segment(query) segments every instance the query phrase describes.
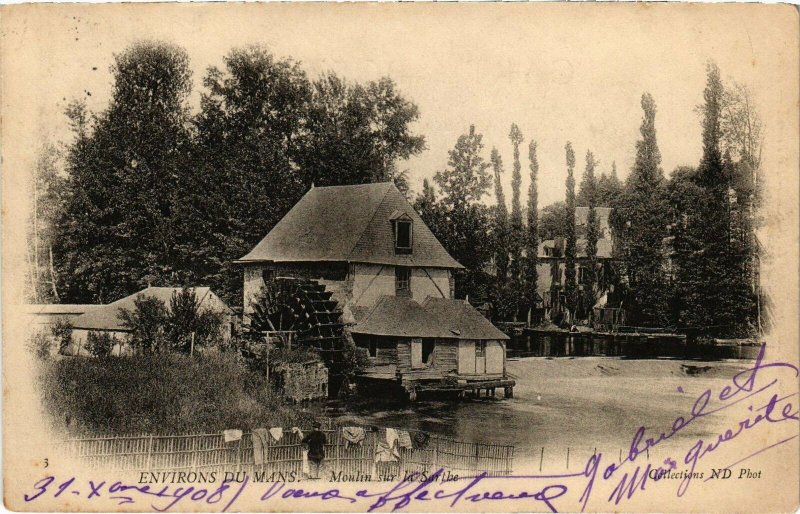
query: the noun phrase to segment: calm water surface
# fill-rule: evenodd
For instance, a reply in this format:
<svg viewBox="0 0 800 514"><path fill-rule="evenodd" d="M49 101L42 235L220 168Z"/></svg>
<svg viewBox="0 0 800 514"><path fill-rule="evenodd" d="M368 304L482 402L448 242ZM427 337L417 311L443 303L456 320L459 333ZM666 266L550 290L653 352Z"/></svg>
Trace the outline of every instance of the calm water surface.
<svg viewBox="0 0 800 514"><path fill-rule="evenodd" d="M687 343L674 338L649 339L615 338L607 335L556 333L552 334L531 333L513 336L507 344L508 357L574 357L603 356L636 359L670 358L675 359L695 359L712 361L724 359L756 359L759 350L758 346L719 345L695 343Z"/></svg>

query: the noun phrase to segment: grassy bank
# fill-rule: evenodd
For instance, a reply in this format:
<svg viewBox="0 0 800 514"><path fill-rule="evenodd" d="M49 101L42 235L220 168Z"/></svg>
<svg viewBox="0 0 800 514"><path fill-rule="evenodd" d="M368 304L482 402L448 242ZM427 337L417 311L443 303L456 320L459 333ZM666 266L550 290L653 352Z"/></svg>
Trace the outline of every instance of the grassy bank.
<svg viewBox="0 0 800 514"><path fill-rule="evenodd" d="M175 353L105 358L66 358L46 360L40 363L39 382L42 399L50 414L53 424L72 433L110 434L214 432L230 428L248 429L275 426L293 426L309 420L313 414L300 408L285 405L268 384L264 375L247 368L234 353L212 353L190 356Z"/></svg>

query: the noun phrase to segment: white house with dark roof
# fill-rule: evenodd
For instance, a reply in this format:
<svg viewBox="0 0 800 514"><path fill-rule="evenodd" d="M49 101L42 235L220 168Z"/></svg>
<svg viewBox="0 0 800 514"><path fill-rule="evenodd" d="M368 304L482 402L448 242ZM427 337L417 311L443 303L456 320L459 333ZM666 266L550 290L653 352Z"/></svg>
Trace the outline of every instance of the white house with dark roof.
<svg viewBox="0 0 800 514"><path fill-rule="evenodd" d="M465 301L454 299L453 271L463 267L447 252L399 190L391 183L312 188L247 255L236 261L244 267L244 311L246 324L254 299L265 284L283 276L312 281L335 301L355 343L367 352L371 364L361 377L366 379L394 382L406 389L411 399L424 390L490 391L502 386L510 396L514 381L508 379L505 370L505 341L509 338Z"/></svg>
<svg viewBox="0 0 800 514"><path fill-rule="evenodd" d="M464 268L446 251L398 189L391 182L346 186L316 187L309 190L300 200L249 253L237 261L244 267L244 312L248 313L254 296L266 282L277 276L289 276L315 280L326 286L343 309L346 322L353 322L385 295L410 297L421 301L429 296L453 298L452 269Z"/></svg>

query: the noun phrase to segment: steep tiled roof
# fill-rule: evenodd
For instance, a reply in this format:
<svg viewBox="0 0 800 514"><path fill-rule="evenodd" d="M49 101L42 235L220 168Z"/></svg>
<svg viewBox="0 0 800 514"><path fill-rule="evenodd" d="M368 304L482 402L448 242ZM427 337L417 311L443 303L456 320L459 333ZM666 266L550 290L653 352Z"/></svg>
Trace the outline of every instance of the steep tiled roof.
<svg viewBox="0 0 800 514"><path fill-rule="evenodd" d="M488 340L506 340L507 336L465 301L430 297L421 304L410 298L385 296L380 299L369 313L350 330L355 333L385 336L451 339Z"/></svg>
<svg viewBox="0 0 800 514"><path fill-rule="evenodd" d="M126 309L131 311L135 309L135 300L139 295L158 298L169 308L173 292L181 293L182 288L168 287L148 287L148 288L106 305L100 305L71 320L73 327L77 329L125 331L127 329L119 318L120 309ZM210 306L213 293L207 286L194 288L197 299L201 307L205 304ZM232 311L218 299L214 308L221 309L227 314Z"/></svg>
<svg viewBox="0 0 800 514"><path fill-rule="evenodd" d="M351 330L356 333L360 333L384 336L409 337L438 337L442 330L420 304L411 298L391 296L383 296L376 303L370 311Z"/></svg>
<svg viewBox="0 0 800 514"><path fill-rule="evenodd" d="M317 187L311 189L251 251L237 262L304 262L327 261L360 262L380 264L456 268L463 267L449 255L398 189L391 182L345 186ZM406 214L413 221L413 251L409 254L395 254L392 220Z"/></svg>
<svg viewBox="0 0 800 514"><path fill-rule="evenodd" d="M510 339L507 335L494 326L488 319L481 314L466 301L462 300L428 297L421 306L428 312L438 325L451 334L449 337L455 337L460 339L483 340L503 340Z"/></svg>

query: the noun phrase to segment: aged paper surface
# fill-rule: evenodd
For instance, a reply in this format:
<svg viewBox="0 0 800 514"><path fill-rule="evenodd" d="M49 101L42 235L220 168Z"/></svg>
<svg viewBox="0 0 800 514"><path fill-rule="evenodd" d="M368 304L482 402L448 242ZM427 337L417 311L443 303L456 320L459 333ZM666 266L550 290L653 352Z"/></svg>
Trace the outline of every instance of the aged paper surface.
<svg viewBox="0 0 800 514"><path fill-rule="evenodd" d="M3 209L3 486L5 506L14 511L391 511L784 512L798 509L800 463L798 415L798 161L798 14L786 5L432 4L196 4L78 5L9 5L0 9ZM501 315L499 293L465 303L459 260L469 269L470 252L452 248L445 235L454 218L436 226L417 198L448 164L448 152L472 124L483 139L485 220L496 221L493 147L505 161L500 183L512 197L514 161L521 160L523 210L527 210L531 141L538 141L539 281L550 280L532 304ZM664 200L636 219L628 197L628 224L615 225L613 210L597 211L609 249L588 257L586 233L578 234L579 293L598 291L580 316L570 303L567 267L570 235L545 236L547 207L565 200L569 140L578 154L574 172L580 221L585 151L592 150L601 180L610 179L613 161L621 182L656 161L648 134L656 134ZM107 310L123 297L134 310L136 293L149 287L168 309L188 285L200 304L223 305L225 349L204 349L200 327L164 351ZM685 257L682 270L659 283L677 290L676 320L625 323L617 316L648 318L641 305L626 299L617 309L609 299L623 287L637 288L631 264L638 255L657 255L661 264ZM258 381L240 372L259 355L240 333L261 320L252 308L262 286L289 300L304 295L305 303L282 311L316 316L310 325L282 327L265 314L267 352L289 359ZM168 143L171 114L158 123L125 105L175 107L158 101L183 69L191 72L175 126L187 143ZM655 239L676 245L675 253L649 253L645 232L621 236L614 227L630 227L661 209L672 212ZM419 109L395 132L374 136L382 118L359 118L361 107L389 114L394 91ZM336 383L337 340L328 327L366 359L349 386ZM703 199L721 197L727 236L709 232L683 255L675 240L720 221ZM705 272L722 278L695 310L745 312L719 324L694 322L692 300L703 295ZM255 170L265 176L277 169L299 178L252 188L230 170ZM754 248L747 258L709 261L700 255L739 241ZM343 99L320 78L332 71L353 94L338 112L317 99ZM289 358L313 329L322 356L312 363ZM736 261L750 278L739 300L754 303L749 311L731 299ZM247 68L247 45L258 45L275 60L263 68ZM587 280L585 262L616 276L618 289ZM154 189L132 178L122 190L115 179L148 176L175 176ZM476 271L499 277L495 243ZM62 316L73 324L68 345L51 330ZM702 126L716 97L721 133ZM386 180L405 170L409 202ZM238 133L242 119L260 119L269 129ZM513 123L524 135L520 157L513 157ZM149 334L160 341L174 333L166 321ZM655 133L647 130L648 101L656 102ZM316 435L322 433L328 441L320 470ZM233 81L227 54L245 63ZM726 93L708 88L715 68ZM246 118L265 94L271 107ZM745 195L733 176L758 183ZM282 68L284 58L299 62L296 76ZM359 161L367 131L372 159ZM509 339L477 314L483 307ZM114 80L123 71L134 78L127 89ZM295 118L286 105L313 106ZM341 136L363 119L370 129ZM328 399L333 384L352 394ZM381 77L393 79L396 90L379 89ZM163 379L148 377L147 369L167 370ZM58 177L38 190L48 169ZM157 60L176 48L177 61ZM322 187L376 181L373 186ZM258 81L281 76L266 89Z"/></svg>

